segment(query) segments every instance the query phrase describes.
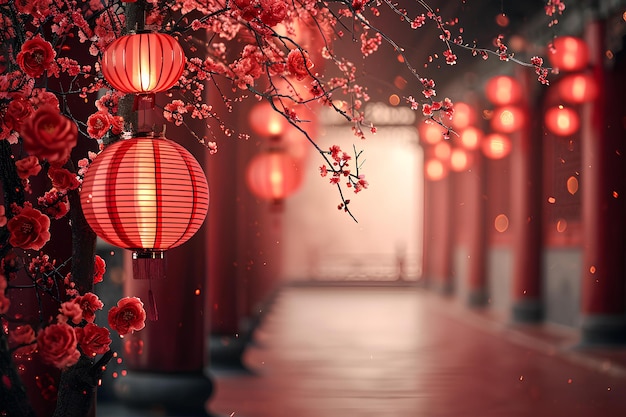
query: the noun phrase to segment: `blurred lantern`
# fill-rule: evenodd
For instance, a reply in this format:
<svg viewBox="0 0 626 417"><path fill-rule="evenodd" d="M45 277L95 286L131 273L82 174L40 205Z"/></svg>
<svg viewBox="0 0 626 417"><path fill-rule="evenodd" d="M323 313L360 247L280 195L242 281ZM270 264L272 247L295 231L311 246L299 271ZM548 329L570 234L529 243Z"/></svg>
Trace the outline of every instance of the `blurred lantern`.
<svg viewBox="0 0 626 417"><path fill-rule="evenodd" d="M249 123L253 130L258 134L265 137L276 137L282 134L289 124L283 115L275 110L269 102L263 101L253 106L249 114Z"/></svg>
<svg viewBox="0 0 626 417"><path fill-rule="evenodd" d="M491 127L498 132L505 133L511 133L521 128L524 123L524 113L520 108L513 106L504 106L494 110L491 122Z"/></svg>
<svg viewBox="0 0 626 417"><path fill-rule="evenodd" d="M556 67L563 71L576 71L584 68L588 65L589 53L586 43L582 39L570 36L564 36L562 37L558 37L553 41L554 49L553 54L549 54L549 58L552 66Z"/></svg>
<svg viewBox="0 0 626 417"><path fill-rule="evenodd" d="M462 102L458 102L454 104L454 112L453 117L451 122L453 127L458 130L463 129L467 127L475 121L475 114L474 109L467 104Z"/></svg>
<svg viewBox="0 0 626 417"><path fill-rule="evenodd" d="M505 157L510 153L511 149L511 142L508 136L498 133L494 133L489 135L482 141L481 146L482 151L485 156L491 159L501 159Z"/></svg>
<svg viewBox="0 0 626 417"><path fill-rule="evenodd" d="M433 181L437 181L442 179L447 176L448 170L447 165L440 160L435 158L427 160L424 167L425 171L425 175L427 179Z"/></svg>
<svg viewBox="0 0 626 417"><path fill-rule="evenodd" d="M420 125L419 130L419 135L421 143L426 144L435 144L441 141L446 130L445 128L438 124L431 122L426 121Z"/></svg>
<svg viewBox="0 0 626 417"><path fill-rule="evenodd" d="M471 157L465 149L461 148L455 148L451 150L450 159L450 166L453 171L458 172L465 171L470 167L471 163Z"/></svg>
<svg viewBox="0 0 626 417"><path fill-rule="evenodd" d="M161 33L138 33L122 36L109 45L103 55L101 64L104 77L118 91L125 93L144 94L162 92L168 90L178 81L183 71L185 63L185 56L182 48L175 38L169 35Z"/></svg>
<svg viewBox="0 0 626 417"><path fill-rule="evenodd" d="M206 216L209 203L209 189L203 170L191 154L182 146L166 138L137 137L116 142L106 148L95 158L84 178L80 197L82 206L87 222L98 236L111 244L133 251L134 278L150 278L164 275L164 251L180 245L192 237L201 226Z"/></svg>
<svg viewBox="0 0 626 417"><path fill-rule="evenodd" d="M578 114L573 109L561 106L551 108L546 111L544 121L548 130L553 133L560 136L567 136L573 134L578 130L580 123Z"/></svg>
<svg viewBox="0 0 626 417"><path fill-rule="evenodd" d="M451 151L451 146L449 142L450 141L442 141L436 144L435 144L433 148L433 152L434 156L440 160L445 162L449 160L450 159Z"/></svg>
<svg viewBox="0 0 626 417"><path fill-rule="evenodd" d="M558 85L558 92L560 97L565 101L571 103L578 104L591 101L596 98L598 92L596 83L593 77L589 74L572 74L563 78Z"/></svg>
<svg viewBox="0 0 626 417"><path fill-rule="evenodd" d="M302 180L302 171L297 160L281 148L270 148L270 149L254 156L248 165L246 172L246 180L248 187L253 194L258 197L270 201L276 206L280 207L284 199L294 193L300 187Z"/></svg>
<svg viewBox="0 0 626 417"><path fill-rule="evenodd" d="M481 141L483 136L483 132L479 129L473 126L469 126L460 132L460 141L462 145L465 149L472 150L477 149Z"/></svg>
<svg viewBox="0 0 626 417"><path fill-rule="evenodd" d="M522 94L522 88L518 81L514 78L509 76L496 76L488 80L485 87L486 98L492 103L499 106L509 105L520 101Z"/></svg>

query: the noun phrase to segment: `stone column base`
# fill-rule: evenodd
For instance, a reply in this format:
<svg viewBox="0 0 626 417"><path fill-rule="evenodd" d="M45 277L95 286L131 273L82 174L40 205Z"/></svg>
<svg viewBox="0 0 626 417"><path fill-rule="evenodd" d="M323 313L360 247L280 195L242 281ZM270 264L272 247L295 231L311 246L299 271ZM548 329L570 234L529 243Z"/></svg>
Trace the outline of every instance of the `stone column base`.
<svg viewBox="0 0 626 417"><path fill-rule="evenodd" d="M512 312L512 320L517 323L538 323L543 321L544 317L544 310L542 301L539 299L524 299L524 300L513 301Z"/></svg>
<svg viewBox="0 0 626 417"><path fill-rule="evenodd" d="M114 390L119 401L130 408L148 410L167 414L164 415L189 416L208 416L212 415L207 411L207 403L213 392L213 384L210 378L201 372L193 373L169 373L133 371L129 370L127 375L119 378L115 381Z"/></svg>
<svg viewBox="0 0 626 417"><path fill-rule="evenodd" d="M581 330L581 346L622 346L626 345L626 315L588 315L582 317Z"/></svg>

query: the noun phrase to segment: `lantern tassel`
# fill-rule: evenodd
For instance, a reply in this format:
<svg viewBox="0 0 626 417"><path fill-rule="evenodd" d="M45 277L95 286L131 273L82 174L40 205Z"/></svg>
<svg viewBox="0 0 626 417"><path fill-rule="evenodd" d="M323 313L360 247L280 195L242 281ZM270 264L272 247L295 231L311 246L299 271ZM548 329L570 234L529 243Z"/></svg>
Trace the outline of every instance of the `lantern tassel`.
<svg viewBox="0 0 626 417"><path fill-rule="evenodd" d="M152 289L150 287L148 294L148 319L151 321L158 321L158 311L155 297L154 296Z"/></svg>
<svg viewBox="0 0 626 417"><path fill-rule="evenodd" d="M137 251L133 252L133 279L158 279L165 278L166 265L164 253L163 251L158 251L145 250L141 251Z"/></svg>

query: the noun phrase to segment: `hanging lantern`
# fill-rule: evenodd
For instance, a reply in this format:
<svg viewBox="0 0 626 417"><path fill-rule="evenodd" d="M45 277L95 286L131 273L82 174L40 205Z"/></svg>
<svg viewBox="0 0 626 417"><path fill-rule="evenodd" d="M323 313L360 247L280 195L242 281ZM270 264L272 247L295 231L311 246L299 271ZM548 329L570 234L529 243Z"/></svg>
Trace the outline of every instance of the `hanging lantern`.
<svg viewBox="0 0 626 417"><path fill-rule="evenodd" d="M488 135L482 142L481 147L482 152L485 156L491 159L501 159L505 157L510 153L512 145L510 139L505 135L497 133Z"/></svg>
<svg viewBox="0 0 626 417"><path fill-rule="evenodd" d="M559 106L548 109L545 114L544 122L548 130L553 133L560 136L567 136L573 134L578 130L580 123L578 113L569 107Z"/></svg>
<svg viewBox="0 0 626 417"><path fill-rule="evenodd" d="M587 66L589 58L589 53L588 48L584 40L570 36L565 36L561 37L557 37L553 42L554 48L554 52L548 55L552 65L563 71L576 71L582 69Z"/></svg>
<svg viewBox="0 0 626 417"><path fill-rule="evenodd" d="M473 126L469 126L460 132L460 141L462 145L465 149L472 150L477 149L479 146L483 136L483 132L479 129Z"/></svg>
<svg viewBox="0 0 626 417"><path fill-rule="evenodd" d="M260 198L269 200L276 205L281 206L283 200L295 192L299 187L302 181L302 172L296 159L282 149L270 149L257 155L249 162L246 172L246 180L248 187L253 194Z"/></svg>
<svg viewBox="0 0 626 417"><path fill-rule="evenodd" d="M518 81L514 78L509 76L496 76L488 80L485 87L485 93L488 100L495 105L502 106L517 103L522 97L522 88Z"/></svg>
<svg viewBox="0 0 626 417"><path fill-rule="evenodd" d="M494 110L491 122L491 126L495 131L503 133L511 133L521 128L524 123L524 116L523 112L520 108L513 106L504 106Z"/></svg>
<svg viewBox="0 0 626 417"><path fill-rule="evenodd" d="M180 245L193 236L203 223L207 213L209 202L209 191L207 181L200 165L184 147L166 138L137 137L113 143L96 157L84 178L80 197L82 206L87 222L98 236L109 243L133 251L134 267L138 266L142 259L163 259L163 252ZM157 273L146 266L145 276L136 273L135 278L149 278Z"/></svg>
<svg viewBox="0 0 626 417"><path fill-rule="evenodd" d="M280 136L288 126L288 123L283 115L276 111L268 101L262 101L253 106L249 114L249 124L256 133L262 136L270 138Z"/></svg>
<svg viewBox="0 0 626 417"><path fill-rule="evenodd" d="M467 127L475 121L475 113L473 108L466 103L460 102L454 103L454 113L453 117L451 121L452 125L455 129L459 130L463 129Z"/></svg>
<svg viewBox="0 0 626 417"><path fill-rule="evenodd" d="M455 148L451 151L450 158L450 167L453 171L457 172L461 172L466 170L470 167L471 163L471 157L467 150L463 148Z"/></svg>
<svg viewBox="0 0 626 417"><path fill-rule="evenodd" d="M446 177L448 173L448 168L446 164L437 158L433 158L426 161L424 166L425 174L426 178L431 181L437 181L442 179Z"/></svg>
<svg viewBox="0 0 626 417"><path fill-rule="evenodd" d="M419 132L420 142L424 144L435 144L439 142L443 139L443 135L447 130L440 125L432 122L427 121L421 124L419 128Z"/></svg>
<svg viewBox="0 0 626 417"><path fill-rule="evenodd" d="M162 92L168 90L179 80L185 65L185 56L182 48L175 38L169 35L161 33L137 33L122 36L109 45L103 55L101 64L104 77L118 91L125 93L144 94Z"/></svg>
<svg viewBox="0 0 626 417"><path fill-rule="evenodd" d="M433 153L435 157L444 162L449 161L451 154L452 149L449 141L441 141L433 146Z"/></svg>
<svg viewBox="0 0 626 417"><path fill-rule="evenodd" d="M598 92L596 83L591 74L571 74L561 80L558 85L558 91L559 95L564 101L575 104L580 104L594 100L597 96Z"/></svg>

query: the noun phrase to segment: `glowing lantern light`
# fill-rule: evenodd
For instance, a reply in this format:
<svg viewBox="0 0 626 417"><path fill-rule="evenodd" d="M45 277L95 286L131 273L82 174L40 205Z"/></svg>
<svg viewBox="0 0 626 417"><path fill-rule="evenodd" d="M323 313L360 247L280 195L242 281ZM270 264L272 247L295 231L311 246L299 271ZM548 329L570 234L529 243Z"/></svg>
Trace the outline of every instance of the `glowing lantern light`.
<svg viewBox="0 0 626 417"><path fill-rule="evenodd" d="M475 113L472 107L467 104L462 102L454 103L454 114L451 122L453 127L459 130L463 129L467 127L474 122L475 117Z"/></svg>
<svg viewBox="0 0 626 417"><path fill-rule="evenodd" d="M454 148L451 153L450 158L450 166L452 170L456 172L460 172L468 169L471 164L471 160L470 156L466 150L462 148Z"/></svg>
<svg viewBox="0 0 626 417"><path fill-rule="evenodd" d="M421 124L419 129L420 139L422 143L429 144L435 144L439 142L443 139L443 134L447 131L440 125L433 123L426 122Z"/></svg>
<svg viewBox="0 0 626 417"><path fill-rule="evenodd" d="M182 146L166 138L137 137L116 142L109 146L96 157L84 178L80 197L82 206L87 222L98 236L111 244L134 251L137 257L162 258L164 251L183 244L197 232L206 217L209 203L209 189L203 170L191 154Z"/></svg>
<svg viewBox="0 0 626 417"><path fill-rule="evenodd" d="M548 56L553 66L565 71L576 71L582 69L588 65L589 53L587 45L582 39L570 36L564 36L562 37L558 37L553 41L554 48L554 52Z"/></svg>
<svg viewBox="0 0 626 417"><path fill-rule="evenodd" d="M279 203L284 199L294 193L299 187L302 181L302 171L297 160L282 149L271 149L255 156L248 165L246 172L246 180L248 187L253 194L260 198L269 200L275 203Z"/></svg>
<svg viewBox="0 0 626 417"><path fill-rule="evenodd" d="M440 160L443 161L447 161L450 159L451 153L451 146L449 142L447 141L441 141L434 146L433 151L434 155Z"/></svg>
<svg viewBox="0 0 626 417"><path fill-rule="evenodd" d="M460 136L460 141L462 145L465 149L472 150L477 149L480 144L481 140L483 136L483 132L479 129L472 126L470 126L461 131Z"/></svg>
<svg viewBox="0 0 626 417"><path fill-rule="evenodd" d="M437 181L442 179L448 174L448 169L446 165L438 159L434 158L429 160L425 164L425 174L427 179L433 181Z"/></svg>
<svg viewBox="0 0 626 417"><path fill-rule="evenodd" d="M580 123L578 114L573 109L561 106L548 109L545 114L545 124L549 131L560 136L567 136L573 134L578 130Z"/></svg>
<svg viewBox="0 0 626 417"><path fill-rule="evenodd" d="M265 137L275 137L280 136L289 125L284 116L275 110L269 102L264 101L253 106L249 114L249 123L256 133Z"/></svg>
<svg viewBox="0 0 626 417"><path fill-rule="evenodd" d="M184 51L176 39L169 35L161 33L138 33L122 36L109 45L103 55L101 64L104 77L118 91L125 93L144 94L162 92L168 90L179 80L184 68L185 60Z"/></svg>
<svg viewBox="0 0 626 417"><path fill-rule="evenodd" d="M591 101L596 98L598 93L597 86L593 77L589 74L571 74L561 80L558 85L559 96L564 100L570 103L578 104Z"/></svg>
<svg viewBox="0 0 626 417"><path fill-rule="evenodd" d="M505 157L510 153L512 145L510 140L507 136L502 134L495 133L487 136L483 141L481 145L481 150L485 156L491 159L501 159Z"/></svg>
<svg viewBox="0 0 626 417"><path fill-rule="evenodd" d="M511 133L521 128L524 123L524 116L523 112L520 108L512 106L505 106L497 109L493 112L493 116L491 120L491 125L494 130L503 133Z"/></svg>
<svg viewBox="0 0 626 417"><path fill-rule="evenodd" d="M486 96L489 101L494 104L500 106L512 104L518 102L522 96L522 88L518 81L514 78L509 76L497 76L488 80L485 89Z"/></svg>

